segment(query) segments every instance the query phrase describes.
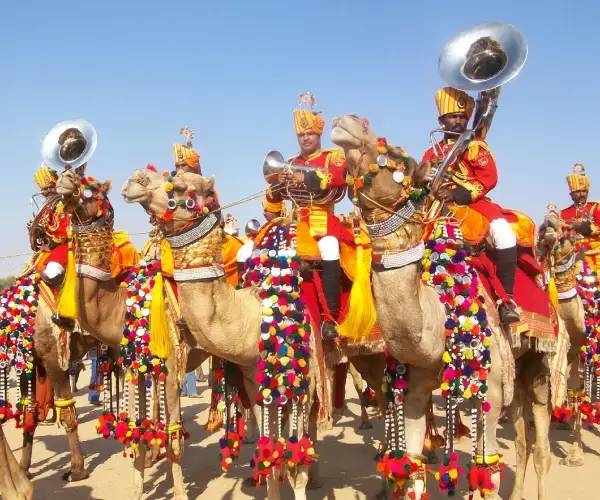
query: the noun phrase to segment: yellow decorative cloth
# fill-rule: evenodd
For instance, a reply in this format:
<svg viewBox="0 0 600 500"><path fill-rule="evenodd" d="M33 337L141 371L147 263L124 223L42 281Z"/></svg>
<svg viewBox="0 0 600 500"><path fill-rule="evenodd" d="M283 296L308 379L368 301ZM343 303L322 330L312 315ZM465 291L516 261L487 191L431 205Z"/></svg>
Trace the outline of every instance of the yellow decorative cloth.
<svg viewBox="0 0 600 500"><path fill-rule="evenodd" d="M43 162L39 169L34 174L34 181L38 186L40 190L48 187L48 185L56 183L58 176L56 171L49 169Z"/></svg>

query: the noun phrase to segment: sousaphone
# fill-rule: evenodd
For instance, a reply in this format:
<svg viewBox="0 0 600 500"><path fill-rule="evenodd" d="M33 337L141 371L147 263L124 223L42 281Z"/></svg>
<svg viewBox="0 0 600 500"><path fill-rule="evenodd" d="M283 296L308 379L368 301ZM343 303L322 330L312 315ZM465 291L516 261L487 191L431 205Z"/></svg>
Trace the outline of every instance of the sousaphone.
<svg viewBox="0 0 600 500"><path fill-rule="evenodd" d="M485 138L491 126L502 86L517 76L526 62L528 51L527 41L524 35L513 26L499 22L489 22L475 25L459 33L450 39L442 50L438 63L440 75L447 85L468 92L479 92L472 128L459 135L453 147L438 167L431 182L430 189L434 196L445 180L447 170L464 152L473 138ZM437 128L430 134L434 150L438 150L435 134L448 132ZM429 210L429 216L435 215L439 210L439 203L433 203Z"/></svg>

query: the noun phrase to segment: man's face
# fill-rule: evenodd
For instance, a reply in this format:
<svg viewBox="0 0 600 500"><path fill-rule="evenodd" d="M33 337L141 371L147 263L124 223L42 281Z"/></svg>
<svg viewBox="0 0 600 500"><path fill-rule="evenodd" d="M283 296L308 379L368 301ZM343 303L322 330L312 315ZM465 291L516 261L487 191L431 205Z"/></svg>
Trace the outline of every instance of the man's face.
<svg viewBox="0 0 600 500"><path fill-rule="evenodd" d="M467 117L465 113L452 113L441 116L438 120L440 125L445 131L454 132L461 134L466 131L468 121Z"/></svg>
<svg viewBox="0 0 600 500"><path fill-rule="evenodd" d="M301 154L305 156L313 153L318 150L321 146L321 139L319 135L314 132L310 131L298 134L298 142L300 149Z"/></svg>
<svg viewBox="0 0 600 500"><path fill-rule="evenodd" d="M53 184L48 184L48 185L41 189L41 194L46 198L55 194L56 194L56 184L52 183Z"/></svg>
<svg viewBox="0 0 600 500"><path fill-rule="evenodd" d="M271 222L272 220L278 216L278 214L276 213L265 210L263 212L264 218L265 218L267 222Z"/></svg>
<svg viewBox="0 0 600 500"><path fill-rule="evenodd" d="M584 205L587 201L589 192L585 190L579 190L575 191L572 191L570 194L571 198L576 206L580 206Z"/></svg>

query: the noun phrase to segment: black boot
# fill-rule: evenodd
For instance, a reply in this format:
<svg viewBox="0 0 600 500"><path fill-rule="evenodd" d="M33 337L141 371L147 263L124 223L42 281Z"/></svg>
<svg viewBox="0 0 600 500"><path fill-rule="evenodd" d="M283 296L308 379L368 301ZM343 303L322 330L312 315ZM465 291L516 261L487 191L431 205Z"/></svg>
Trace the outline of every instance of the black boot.
<svg viewBox="0 0 600 500"><path fill-rule="evenodd" d="M506 249L496 250L497 271L497 275L506 293L512 298L514 287L517 263L517 246ZM499 315L501 324L505 325L509 325L520 321L520 316L515 305L512 301L508 303L501 303L499 307Z"/></svg>
<svg viewBox="0 0 600 500"><path fill-rule="evenodd" d="M323 291L329 311L334 319L337 315L338 311L338 305L340 290L341 269L339 260L322 261L322 266L323 272L322 277ZM338 337L338 333L334 322L323 322L321 329L321 333L323 340L331 340Z"/></svg>

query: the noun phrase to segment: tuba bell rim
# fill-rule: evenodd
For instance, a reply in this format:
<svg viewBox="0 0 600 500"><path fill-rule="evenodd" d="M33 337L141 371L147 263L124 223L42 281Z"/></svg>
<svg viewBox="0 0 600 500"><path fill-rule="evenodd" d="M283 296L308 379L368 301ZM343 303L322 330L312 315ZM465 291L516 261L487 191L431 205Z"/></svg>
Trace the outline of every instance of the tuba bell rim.
<svg viewBox="0 0 600 500"><path fill-rule="evenodd" d="M528 55L528 45L525 36L514 26L506 23L493 21L474 25L454 35L445 45L439 57L438 67L442 80L454 88L469 92L481 92L502 86L510 81L518 75L525 63ZM469 61L468 52L472 44L484 37L489 37L500 44L501 49L488 49L477 56L491 60L499 58L504 59L505 63L501 70L486 78L474 78L469 73L468 65L478 61Z"/></svg>
<svg viewBox="0 0 600 500"><path fill-rule="evenodd" d="M60 122L54 126L46 136L42 145L42 155L44 163L50 168L60 172L65 168L77 168L87 163L95 151L98 139L96 130L90 122L82 119L73 119ZM76 147L83 143L83 150L73 158L66 158L62 156L65 149ZM70 129L75 129L80 136L68 138L60 145L59 140L64 132Z"/></svg>

